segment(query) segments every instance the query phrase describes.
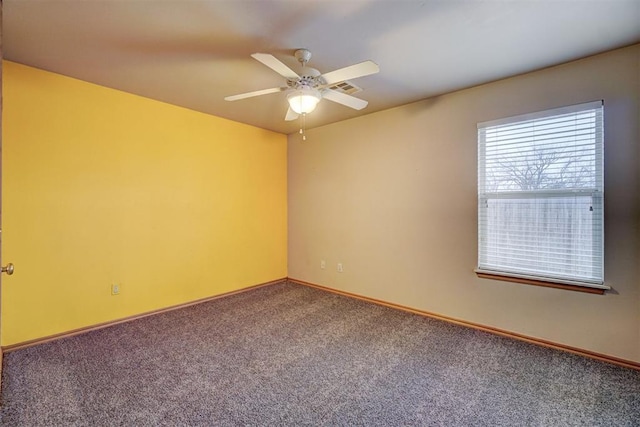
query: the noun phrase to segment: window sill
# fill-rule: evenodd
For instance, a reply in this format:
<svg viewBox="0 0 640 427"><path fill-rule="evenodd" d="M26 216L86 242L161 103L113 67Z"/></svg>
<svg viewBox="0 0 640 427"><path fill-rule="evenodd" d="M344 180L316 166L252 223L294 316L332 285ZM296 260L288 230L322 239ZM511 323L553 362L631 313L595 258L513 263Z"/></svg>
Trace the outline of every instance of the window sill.
<svg viewBox="0 0 640 427"><path fill-rule="evenodd" d="M517 277L499 274L499 273L488 272L483 270L475 270L476 274L479 278L488 279L511 282L523 284L561 289L587 293L603 295L608 289L604 288L583 286L549 281L538 280L527 278Z"/></svg>

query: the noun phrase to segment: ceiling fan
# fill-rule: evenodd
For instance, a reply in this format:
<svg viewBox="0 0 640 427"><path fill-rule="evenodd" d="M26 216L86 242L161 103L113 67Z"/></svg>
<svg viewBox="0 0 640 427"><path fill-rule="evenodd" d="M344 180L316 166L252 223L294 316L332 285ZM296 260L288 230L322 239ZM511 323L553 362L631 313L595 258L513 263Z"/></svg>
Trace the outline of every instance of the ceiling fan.
<svg viewBox="0 0 640 427"><path fill-rule="evenodd" d="M378 73L379 69L378 65L370 60L322 74L316 69L306 66L311 57L311 52L306 49L295 50L294 56L302 64L302 72L300 76L271 54L261 53L255 53L251 56L287 79L285 86L254 91L225 97L226 101L232 101L279 92L286 91L289 107L284 120L291 121L314 110L319 101L324 98L357 110L361 110L367 106L368 102L351 95L329 88L344 81Z"/></svg>

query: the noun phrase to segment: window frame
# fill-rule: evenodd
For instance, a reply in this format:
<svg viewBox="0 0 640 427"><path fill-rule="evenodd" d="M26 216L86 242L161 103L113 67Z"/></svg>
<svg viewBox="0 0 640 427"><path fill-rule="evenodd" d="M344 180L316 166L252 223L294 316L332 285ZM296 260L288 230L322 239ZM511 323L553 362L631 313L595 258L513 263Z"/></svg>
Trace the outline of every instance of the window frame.
<svg viewBox="0 0 640 427"><path fill-rule="evenodd" d="M600 100L591 102L541 111L485 122L478 123L478 187L478 262L475 272L481 278L500 280L601 294L610 288L604 281L604 102ZM592 245L598 245L602 263L592 264L592 268L596 268L602 280L574 280L570 278L544 274L528 274L509 267L489 268L481 262L483 253L487 253L488 244L486 229L489 221L482 221L481 209L483 204L488 204L490 200L512 198L516 199L547 200L553 197L575 197L581 195L588 196L601 214L600 223L592 225ZM485 130L492 127L514 125L534 120L545 119L576 112L600 109L596 116L595 129L602 132L596 133L595 148L595 182L593 188L571 189L506 190L500 191L482 191L486 185L486 162L487 164Z"/></svg>

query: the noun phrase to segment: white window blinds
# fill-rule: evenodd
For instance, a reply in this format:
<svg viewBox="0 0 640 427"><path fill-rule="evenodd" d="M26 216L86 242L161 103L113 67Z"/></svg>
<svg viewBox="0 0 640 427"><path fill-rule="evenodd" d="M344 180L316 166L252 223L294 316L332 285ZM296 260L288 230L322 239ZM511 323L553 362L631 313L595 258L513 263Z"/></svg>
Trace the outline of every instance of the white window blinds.
<svg viewBox="0 0 640 427"><path fill-rule="evenodd" d="M478 124L478 205L479 251L478 270L484 272L604 288L603 269L603 103L600 101Z"/></svg>

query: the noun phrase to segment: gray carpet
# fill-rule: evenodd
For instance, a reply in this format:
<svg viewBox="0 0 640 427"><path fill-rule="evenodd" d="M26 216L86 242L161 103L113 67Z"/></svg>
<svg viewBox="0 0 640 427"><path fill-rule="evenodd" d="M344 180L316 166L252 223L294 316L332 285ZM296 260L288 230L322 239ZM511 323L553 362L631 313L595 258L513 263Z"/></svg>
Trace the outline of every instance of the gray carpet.
<svg viewBox="0 0 640 427"><path fill-rule="evenodd" d="M227 297L218 300L6 354L3 373L3 404L0 421L3 426L275 425L305 425L546 426L640 426L640 372L351 299L301 285L282 283Z"/></svg>

